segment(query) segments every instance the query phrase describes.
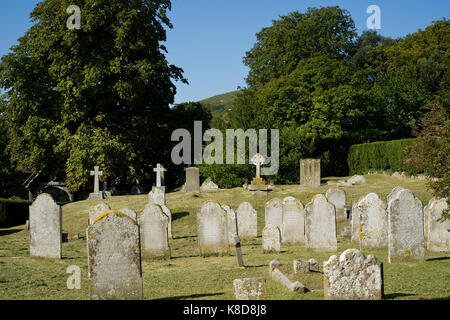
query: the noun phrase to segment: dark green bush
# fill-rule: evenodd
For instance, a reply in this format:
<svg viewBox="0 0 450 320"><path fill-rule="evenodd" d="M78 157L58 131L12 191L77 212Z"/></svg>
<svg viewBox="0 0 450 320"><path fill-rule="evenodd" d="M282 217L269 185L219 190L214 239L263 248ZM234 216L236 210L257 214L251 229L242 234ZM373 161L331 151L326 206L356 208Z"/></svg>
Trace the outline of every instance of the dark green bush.
<svg viewBox="0 0 450 320"><path fill-rule="evenodd" d="M0 227L10 227L24 224L28 220L29 214L29 206L33 203L30 201L22 200L0 199Z"/></svg>
<svg viewBox="0 0 450 320"><path fill-rule="evenodd" d="M379 170L402 171L408 171L403 161L405 155L404 151L406 147L412 145L417 139L400 139L402 140L397 140L353 145L350 147L348 157L348 163L350 175L367 173L370 169Z"/></svg>

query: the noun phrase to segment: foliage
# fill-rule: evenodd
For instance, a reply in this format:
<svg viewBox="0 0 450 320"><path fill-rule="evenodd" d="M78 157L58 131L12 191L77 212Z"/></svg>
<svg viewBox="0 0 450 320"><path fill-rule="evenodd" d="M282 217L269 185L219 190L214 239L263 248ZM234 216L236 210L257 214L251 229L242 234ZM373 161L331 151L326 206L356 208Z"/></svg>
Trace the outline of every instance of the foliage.
<svg viewBox="0 0 450 320"><path fill-rule="evenodd" d="M168 158L170 152L160 152L170 139L168 119L166 115L170 113L169 104L173 102L175 91L173 80L185 81L181 69L169 64L164 57L165 47L159 43L166 40L165 26L172 27L166 13L171 7L170 0L148 0L138 1L118 0L75 1L57 0L46 0L39 3L31 14L33 25L12 49L12 53L3 57L0 66L0 82L5 91L3 98L4 104L1 111L4 115L8 138L7 150L15 168L36 171L43 169L55 176L67 180L68 187L73 191L81 190L89 181L89 170L99 164L104 171L102 180L124 176L129 180L146 178L153 174L151 164ZM66 10L69 5L81 6L82 25L80 30L66 28L67 15Z"/></svg>
<svg viewBox="0 0 450 320"><path fill-rule="evenodd" d="M400 139L402 140L385 141L354 145L350 147L348 155L348 164L351 175L356 174L363 174L372 169L379 170L402 171L407 171L411 173L418 173L422 171L413 171L409 170L403 161L405 157L405 148L415 143L415 139Z"/></svg>
<svg viewBox="0 0 450 320"><path fill-rule="evenodd" d="M29 206L33 203L30 201L23 200L1 199L0 197L0 227L8 227L20 225L24 224L28 218L29 212Z"/></svg>

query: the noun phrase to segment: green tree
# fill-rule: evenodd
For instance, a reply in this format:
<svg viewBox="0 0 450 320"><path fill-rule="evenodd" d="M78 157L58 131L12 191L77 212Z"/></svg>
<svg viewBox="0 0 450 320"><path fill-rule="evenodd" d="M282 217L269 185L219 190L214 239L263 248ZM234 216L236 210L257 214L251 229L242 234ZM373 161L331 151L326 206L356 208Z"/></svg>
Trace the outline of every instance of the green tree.
<svg viewBox="0 0 450 320"><path fill-rule="evenodd" d="M166 27L172 27L166 13L171 7L170 0L142 0L138 1L122 0L45 0L37 5L31 14L33 25L12 49L12 53L3 57L0 66L0 78L5 104L3 110L9 140L7 148L13 163L17 169L46 170L54 175L65 178L71 191L77 191L88 183L90 169L95 165L100 165L105 174L102 178L124 176L141 179L153 174L151 165L170 157L170 150L162 151L165 144L170 141L169 106L173 102L176 89L172 81L186 81L182 76L182 70L168 63L164 55L167 49L160 43L166 40ZM65 26L69 15L65 12L69 5L78 5L81 9L81 29L69 29Z"/></svg>

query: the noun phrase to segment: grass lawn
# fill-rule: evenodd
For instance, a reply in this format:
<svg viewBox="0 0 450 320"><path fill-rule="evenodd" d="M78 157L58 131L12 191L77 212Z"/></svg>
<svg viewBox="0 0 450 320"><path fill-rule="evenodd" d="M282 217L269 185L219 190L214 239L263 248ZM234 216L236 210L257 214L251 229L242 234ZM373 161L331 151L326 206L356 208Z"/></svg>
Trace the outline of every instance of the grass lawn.
<svg viewBox="0 0 450 320"><path fill-rule="evenodd" d="M325 252L318 253L306 250L303 246L282 246L281 254L262 254L261 233L264 226L264 205L270 198L293 196L306 205L316 193L325 193L330 186L324 184L315 188L301 188L296 185L277 186L267 197L252 197L250 192L241 188L207 192L196 195L177 192L167 194L167 205L172 211L172 228L173 238L170 242L172 257L169 261L142 261L144 299L234 299L233 279L247 277L267 277L267 299L281 300L302 299L323 299L322 272L296 275L293 272L293 259L318 259L321 271L323 262L334 254L339 254L349 248L359 248L358 244L342 238L340 234L347 222L337 223L338 253ZM87 200L68 204L63 207L63 231L80 234L81 239L63 244L63 260L29 258L29 235L24 225L0 230L0 299L89 299L85 232L89 207L95 202ZM229 203L235 210L242 201L249 201L258 212L258 238L241 241L246 269L238 269L234 249L229 257L198 257L196 230L196 213L206 199ZM365 250L364 255L373 254L384 263L385 299L450 299L450 252L442 253L426 252L424 261L393 264L387 264L387 249ZM432 196L426 186L426 182L380 175L366 175L370 183L362 186L343 187L347 195L347 201L355 201L370 192L375 192L385 201L387 196L394 187L402 186L411 190L426 205ZM269 279L269 261L277 258L292 281L299 280L312 292L301 294L292 293L277 283ZM141 213L147 201L147 195L112 197L106 200L114 210L126 206ZM65 270L71 265L80 266L82 273L81 290L67 290L66 282L69 276Z"/></svg>

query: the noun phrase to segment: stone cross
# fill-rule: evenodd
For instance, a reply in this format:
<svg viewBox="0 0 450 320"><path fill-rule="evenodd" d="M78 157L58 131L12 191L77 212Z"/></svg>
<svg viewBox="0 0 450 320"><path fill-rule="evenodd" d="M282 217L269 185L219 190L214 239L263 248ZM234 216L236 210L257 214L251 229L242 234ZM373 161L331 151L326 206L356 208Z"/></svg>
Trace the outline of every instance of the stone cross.
<svg viewBox="0 0 450 320"><path fill-rule="evenodd" d="M256 167L256 178L260 178L260 169L261 165L265 162L265 157L258 153L252 157L251 161Z"/></svg>
<svg viewBox="0 0 450 320"><path fill-rule="evenodd" d="M167 170L158 163L156 168L153 169L154 173L155 171L157 175L157 185L155 186L160 187L161 187L161 173L167 171Z"/></svg>
<svg viewBox="0 0 450 320"><path fill-rule="evenodd" d="M99 176L103 175L103 172L101 171L99 171L99 166L95 166L94 169L94 171L90 171L90 175L93 176L94 176L94 193L99 193Z"/></svg>

